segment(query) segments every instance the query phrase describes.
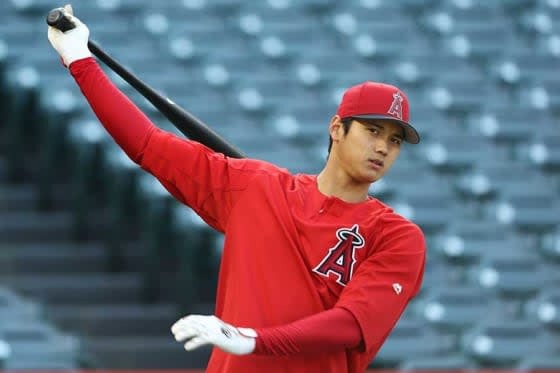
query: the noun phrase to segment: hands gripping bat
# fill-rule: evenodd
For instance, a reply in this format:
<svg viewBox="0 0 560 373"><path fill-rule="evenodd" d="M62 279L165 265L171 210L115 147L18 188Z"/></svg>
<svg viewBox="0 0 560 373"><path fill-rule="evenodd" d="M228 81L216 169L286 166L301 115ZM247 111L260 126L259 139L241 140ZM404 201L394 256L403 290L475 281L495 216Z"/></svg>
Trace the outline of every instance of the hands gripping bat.
<svg viewBox="0 0 560 373"><path fill-rule="evenodd" d="M148 100L160 112L187 137L195 141L199 142L220 153L233 158L243 158L246 156L220 136L210 129L207 125L163 95L145 83L108 54L99 46L93 41L89 40L88 45L89 50ZM63 8L56 8L50 11L46 18L47 24L64 32L75 27L71 20L65 16L65 12L72 12L72 8L68 5Z"/></svg>

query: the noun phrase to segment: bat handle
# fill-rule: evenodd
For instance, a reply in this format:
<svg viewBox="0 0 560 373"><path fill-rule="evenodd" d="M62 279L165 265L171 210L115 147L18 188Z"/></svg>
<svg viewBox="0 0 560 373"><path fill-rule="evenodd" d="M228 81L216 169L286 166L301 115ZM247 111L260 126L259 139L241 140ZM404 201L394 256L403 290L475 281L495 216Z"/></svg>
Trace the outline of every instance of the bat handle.
<svg viewBox="0 0 560 373"><path fill-rule="evenodd" d="M75 28L75 24L67 17L65 15L62 8L55 8L49 12L46 18L47 24L60 30L64 32L69 30Z"/></svg>

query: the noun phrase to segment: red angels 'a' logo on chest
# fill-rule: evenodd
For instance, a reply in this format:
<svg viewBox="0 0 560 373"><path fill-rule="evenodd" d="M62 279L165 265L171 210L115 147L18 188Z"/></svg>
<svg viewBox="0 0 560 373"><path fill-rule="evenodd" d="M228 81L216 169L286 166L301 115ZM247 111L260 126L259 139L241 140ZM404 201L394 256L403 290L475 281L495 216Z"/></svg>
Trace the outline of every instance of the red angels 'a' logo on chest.
<svg viewBox="0 0 560 373"><path fill-rule="evenodd" d="M341 285L346 286L352 277L354 266L356 262L356 250L365 246L365 240L359 232L359 226L356 224L349 228L341 228L337 230L336 235L338 241L335 246L329 249L328 253L313 270L313 271L323 276L328 277L332 274L338 277L337 282Z"/></svg>

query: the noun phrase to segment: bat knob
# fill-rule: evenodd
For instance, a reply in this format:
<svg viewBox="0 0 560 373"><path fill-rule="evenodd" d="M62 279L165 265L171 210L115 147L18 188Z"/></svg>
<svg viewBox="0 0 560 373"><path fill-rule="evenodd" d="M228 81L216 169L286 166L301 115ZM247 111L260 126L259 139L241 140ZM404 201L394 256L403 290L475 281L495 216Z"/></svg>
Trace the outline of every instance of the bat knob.
<svg viewBox="0 0 560 373"><path fill-rule="evenodd" d="M63 32L67 31L76 27L74 24L64 13L64 8L55 8L49 12L46 18L46 21L48 25L56 28Z"/></svg>

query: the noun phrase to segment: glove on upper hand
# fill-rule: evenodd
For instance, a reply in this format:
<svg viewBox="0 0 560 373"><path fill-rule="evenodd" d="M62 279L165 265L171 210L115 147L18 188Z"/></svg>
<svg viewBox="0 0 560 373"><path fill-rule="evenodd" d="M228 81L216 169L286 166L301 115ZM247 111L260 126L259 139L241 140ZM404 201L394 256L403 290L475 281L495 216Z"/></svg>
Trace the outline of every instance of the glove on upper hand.
<svg viewBox="0 0 560 373"><path fill-rule="evenodd" d="M254 351L257 334L253 329L243 328L237 328L222 321L218 318L214 316L191 315L180 319L172 326L171 330L177 341L187 341L183 346L188 352L204 345L211 344L221 349L226 352L237 355L251 354Z"/></svg>
<svg viewBox="0 0 560 373"><path fill-rule="evenodd" d="M62 59L63 63L67 68L74 61L92 56L91 52L88 47L89 31L88 27L72 14L72 10L71 6L67 5L62 9L65 15L76 27L73 29L63 32L51 26L48 26L48 39L53 47L58 53Z"/></svg>

